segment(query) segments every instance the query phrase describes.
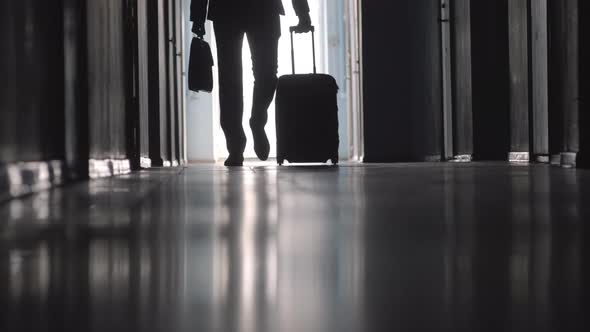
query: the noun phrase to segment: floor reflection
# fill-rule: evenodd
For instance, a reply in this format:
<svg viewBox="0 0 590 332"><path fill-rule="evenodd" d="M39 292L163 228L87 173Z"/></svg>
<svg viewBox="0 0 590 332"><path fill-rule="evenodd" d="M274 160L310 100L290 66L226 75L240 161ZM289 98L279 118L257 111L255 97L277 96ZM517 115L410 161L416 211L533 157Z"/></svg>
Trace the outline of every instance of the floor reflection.
<svg viewBox="0 0 590 332"><path fill-rule="evenodd" d="M60 189L0 206L0 305L0 331L405 331L418 330L441 331L584 331L589 327L584 308L588 301L588 236L590 172L540 167L510 167L475 163L471 165L405 165L303 169L263 167L234 171L213 167L190 168L181 173L145 173Z"/></svg>

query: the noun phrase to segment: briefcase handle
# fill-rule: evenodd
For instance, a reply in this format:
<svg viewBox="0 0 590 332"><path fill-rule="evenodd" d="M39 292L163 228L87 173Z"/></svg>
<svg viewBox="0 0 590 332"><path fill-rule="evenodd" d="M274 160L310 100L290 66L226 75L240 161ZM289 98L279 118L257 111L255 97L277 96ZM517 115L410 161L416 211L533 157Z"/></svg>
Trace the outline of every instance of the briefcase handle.
<svg viewBox="0 0 590 332"><path fill-rule="evenodd" d="M294 43L294 39L293 35L295 31L296 31L298 27L296 26L292 26L291 28L290 26L291 44L292 66L292 71L294 75L295 73L295 56ZM315 27L311 25L312 40L313 62L313 73L317 75L316 62L315 39Z"/></svg>

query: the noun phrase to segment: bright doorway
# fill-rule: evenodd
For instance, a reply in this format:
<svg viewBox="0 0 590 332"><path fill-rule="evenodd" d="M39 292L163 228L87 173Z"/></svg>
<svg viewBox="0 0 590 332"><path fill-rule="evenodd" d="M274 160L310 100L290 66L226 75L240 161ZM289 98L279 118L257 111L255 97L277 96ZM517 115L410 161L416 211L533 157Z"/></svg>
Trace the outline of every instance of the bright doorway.
<svg viewBox="0 0 590 332"><path fill-rule="evenodd" d="M351 66L350 37L351 30L350 25L357 26L357 20L349 24L347 15L349 0L309 0L313 23L316 27L316 56L318 73L327 73L335 77L340 87L338 96L339 110L340 155L341 160L358 159L359 129L359 113L351 102L359 103L358 85L352 91L349 87L352 75L351 70L357 70L360 66ZM218 89L211 94L187 92L187 130L188 160L193 161L206 162L224 160L227 156L224 136L219 123ZM249 46L246 37L243 50L244 112L244 120L243 124L248 140L245 154L245 158L255 158L252 136L248 124L252 102L253 79ZM297 24L298 20L289 2L284 0L287 13L282 19L282 37L279 44L279 76L291 73L291 57L289 27ZM311 35L296 35L295 40L296 65L297 73L312 73L312 62ZM271 157L276 157L275 107L274 102L269 109L269 121L266 129L271 145ZM211 44L215 56L216 48L213 28L209 21L207 28L207 38ZM186 49L190 49L192 34L186 33ZM189 13L190 0L185 0L185 12ZM217 88L217 67L214 71ZM350 98L351 91L358 97ZM190 21L185 27L190 31ZM351 131L355 133L355 137L350 136ZM356 111L351 115L351 109Z"/></svg>

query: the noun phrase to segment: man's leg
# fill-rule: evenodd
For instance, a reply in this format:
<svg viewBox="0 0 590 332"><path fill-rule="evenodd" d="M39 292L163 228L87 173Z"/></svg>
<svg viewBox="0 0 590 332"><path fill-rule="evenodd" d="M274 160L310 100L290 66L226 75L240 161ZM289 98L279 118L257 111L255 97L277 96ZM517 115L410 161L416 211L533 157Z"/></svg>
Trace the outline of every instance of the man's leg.
<svg viewBox="0 0 590 332"><path fill-rule="evenodd" d="M253 134L255 151L260 159L264 160L268 159L270 147L266 134L264 130L268 120L268 109L273 99L276 90L277 82L278 60L278 44L280 36L280 18L278 15L247 30L247 35L251 50L255 83L254 82L253 103L250 124Z"/></svg>
<svg viewBox="0 0 590 332"><path fill-rule="evenodd" d="M244 32L241 28L233 26L231 23L215 23L214 26L217 45L219 82L220 106L220 116L221 126L224 132L226 138L227 148L230 156L226 164L228 166L240 166L243 162L243 155L246 144L246 137L242 126L243 114L243 84L242 51Z"/></svg>

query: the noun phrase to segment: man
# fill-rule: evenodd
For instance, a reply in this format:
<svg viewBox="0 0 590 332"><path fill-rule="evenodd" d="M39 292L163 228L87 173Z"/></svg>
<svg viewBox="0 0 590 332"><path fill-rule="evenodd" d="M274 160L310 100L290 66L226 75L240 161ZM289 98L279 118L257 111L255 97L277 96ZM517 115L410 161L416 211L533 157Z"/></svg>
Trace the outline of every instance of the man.
<svg viewBox="0 0 590 332"><path fill-rule="evenodd" d="M218 60L221 126L225 134L229 156L224 165L229 166L243 166L246 137L242 124L243 112L242 49L244 36L247 36L251 50L255 82L250 126L253 134L255 151L260 160L268 160L270 145L264 129L268 119L268 108L274 96L277 84L278 56L278 42L281 34L280 15L286 14L281 0L191 0L191 20L193 24L193 32L200 37L206 35L204 26L206 19L213 20L217 46ZM292 0L295 11L299 18L298 33L311 31L311 22L307 0Z"/></svg>

